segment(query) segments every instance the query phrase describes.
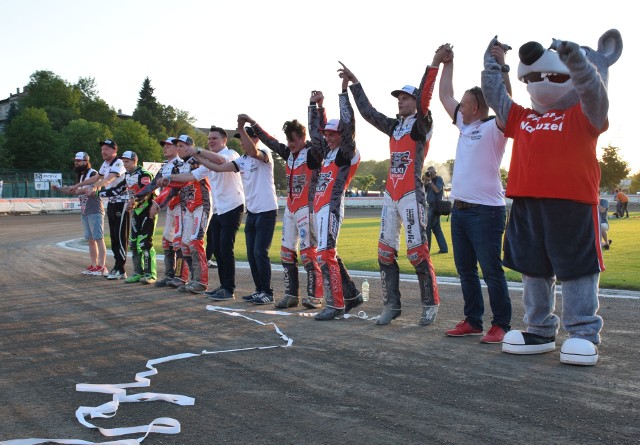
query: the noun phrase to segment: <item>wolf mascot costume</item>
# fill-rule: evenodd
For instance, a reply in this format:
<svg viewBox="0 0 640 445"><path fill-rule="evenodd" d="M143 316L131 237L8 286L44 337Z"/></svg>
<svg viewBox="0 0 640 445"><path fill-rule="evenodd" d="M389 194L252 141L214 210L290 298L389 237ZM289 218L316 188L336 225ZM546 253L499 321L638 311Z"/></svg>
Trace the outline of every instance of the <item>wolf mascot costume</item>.
<svg viewBox="0 0 640 445"><path fill-rule="evenodd" d="M527 84L532 104L530 109L514 103L505 89L500 66L490 54L491 47L499 43L497 38L492 40L485 54L482 87L487 103L505 124L505 135L513 139L513 150L506 193L513 201L504 244L504 265L522 273L526 332L513 330L505 334L502 351L515 354L537 354L554 350L560 319L555 313L555 278L562 281L562 325L570 337L562 344L560 362L578 365L595 365L598 359L597 347L603 322L597 313L599 273L604 270L599 239L598 200L600 173L596 150L598 136L608 129L608 67L617 61L622 51L622 39L618 30L609 30L599 38L597 51L569 41L554 40L549 50L536 42L525 43L519 50L518 79Z"/></svg>

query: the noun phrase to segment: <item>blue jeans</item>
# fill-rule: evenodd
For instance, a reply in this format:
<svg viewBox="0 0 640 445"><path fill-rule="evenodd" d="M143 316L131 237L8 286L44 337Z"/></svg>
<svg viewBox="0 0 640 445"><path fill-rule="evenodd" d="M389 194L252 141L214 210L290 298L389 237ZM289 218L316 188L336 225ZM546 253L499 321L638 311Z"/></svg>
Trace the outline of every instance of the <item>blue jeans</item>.
<svg viewBox="0 0 640 445"><path fill-rule="evenodd" d="M448 253L448 247L441 227L440 220L440 215L435 214L435 205L433 206L430 205L428 209L427 218L426 236L430 252L431 252L431 246L432 232L434 234L440 251L444 253Z"/></svg>
<svg viewBox="0 0 640 445"><path fill-rule="evenodd" d="M483 326L482 319L484 312L484 303L478 271L478 262L482 271L483 277L488 289L489 300L493 315L492 325L498 325L509 330L512 313L512 308L501 259L502 244L505 225L506 210L504 206L491 206L479 205L471 208L452 210L451 231L455 265L460 279L464 302L464 315L468 323L481 330Z"/></svg>
<svg viewBox="0 0 640 445"><path fill-rule="evenodd" d="M271 286L271 264L269 256L269 250L271 246L274 233L277 215L277 210L258 213L247 212L244 231L245 235L248 260L252 276L257 292L263 292L273 296L273 290Z"/></svg>

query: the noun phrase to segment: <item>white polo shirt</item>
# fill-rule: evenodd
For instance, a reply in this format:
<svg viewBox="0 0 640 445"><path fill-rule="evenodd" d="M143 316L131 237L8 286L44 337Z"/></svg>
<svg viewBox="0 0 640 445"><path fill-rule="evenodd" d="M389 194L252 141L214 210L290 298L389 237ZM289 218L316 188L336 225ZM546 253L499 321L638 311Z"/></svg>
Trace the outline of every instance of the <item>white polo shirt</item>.
<svg viewBox="0 0 640 445"><path fill-rule="evenodd" d="M241 176L245 195L247 210L252 213L260 213L275 210L278 208L277 198L274 181L274 167L272 154L271 150L265 149L259 149L268 157L266 162L256 159L245 154L237 159L232 161L236 166Z"/></svg>
<svg viewBox="0 0 640 445"><path fill-rule="evenodd" d="M456 153L450 198L470 203L491 206L504 206L505 202L500 175L500 166L505 150L507 139L498 127L495 119L479 120L467 125L462 123L462 116L458 111L455 124L460 131Z"/></svg>
<svg viewBox="0 0 640 445"><path fill-rule="evenodd" d="M211 171L209 176L215 208L214 212L219 215L229 212L245 202L245 197L241 178L239 172L215 172ZM240 157L236 151L232 150L225 146L218 154L226 159L226 161L232 161Z"/></svg>

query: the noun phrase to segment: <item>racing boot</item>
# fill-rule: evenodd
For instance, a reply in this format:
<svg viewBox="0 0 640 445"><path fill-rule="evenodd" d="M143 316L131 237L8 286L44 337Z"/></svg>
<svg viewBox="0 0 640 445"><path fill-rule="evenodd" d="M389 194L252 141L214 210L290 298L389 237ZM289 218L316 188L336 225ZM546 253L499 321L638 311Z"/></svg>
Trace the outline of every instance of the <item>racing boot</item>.
<svg viewBox="0 0 640 445"><path fill-rule="evenodd" d="M432 306L423 306L422 314L418 324L425 326L431 324L435 321L439 306L437 304Z"/></svg>
<svg viewBox="0 0 640 445"><path fill-rule="evenodd" d="M382 291L383 295L383 310L376 323L378 325L387 325L394 319L401 315L401 309L399 283L399 267L396 261L391 264L384 264L380 262Z"/></svg>
<svg viewBox="0 0 640 445"><path fill-rule="evenodd" d="M345 304L345 307L344 312L347 313L353 309L361 305L364 301L361 293L359 293L356 297L352 298L346 298L346 296L344 300Z"/></svg>
<svg viewBox="0 0 640 445"><path fill-rule="evenodd" d="M300 297L291 295L285 294L283 298L278 301L275 305L276 308L280 308L282 309L286 308L295 307L299 305L299 298Z"/></svg>
<svg viewBox="0 0 640 445"><path fill-rule="evenodd" d="M175 252L171 249L164 249L164 264L165 268L164 277L156 282L155 285L157 287L166 287L169 281L173 280L175 274L176 260L176 256Z"/></svg>
<svg viewBox="0 0 640 445"><path fill-rule="evenodd" d="M344 309L338 309L330 307L327 307L322 311L314 316L315 320L324 321L339 318L344 315L345 312Z"/></svg>

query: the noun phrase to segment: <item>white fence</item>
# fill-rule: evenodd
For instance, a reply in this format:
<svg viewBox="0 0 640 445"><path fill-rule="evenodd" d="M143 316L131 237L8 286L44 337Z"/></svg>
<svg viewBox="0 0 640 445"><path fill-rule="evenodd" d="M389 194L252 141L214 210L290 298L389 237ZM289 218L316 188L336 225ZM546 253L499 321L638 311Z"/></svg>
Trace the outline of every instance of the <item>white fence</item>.
<svg viewBox="0 0 640 445"><path fill-rule="evenodd" d="M0 214L27 214L57 212L80 212L80 206L77 198L69 197L67 198L30 198L0 199ZM345 199L345 208L382 208L383 197L354 197ZM615 211L616 203L610 195L602 195L601 197L608 199L611 211ZM636 195L629 195L630 204L640 204L640 196ZM278 203L280 208L284 208L286 203L286 197L278 197ZM511 200L507 199L507 205L510 206ZM106 200L103 201L106 206Z"/></svg>

